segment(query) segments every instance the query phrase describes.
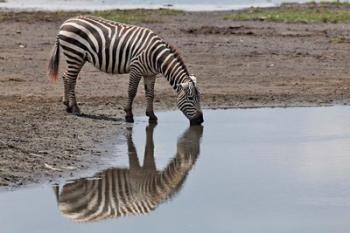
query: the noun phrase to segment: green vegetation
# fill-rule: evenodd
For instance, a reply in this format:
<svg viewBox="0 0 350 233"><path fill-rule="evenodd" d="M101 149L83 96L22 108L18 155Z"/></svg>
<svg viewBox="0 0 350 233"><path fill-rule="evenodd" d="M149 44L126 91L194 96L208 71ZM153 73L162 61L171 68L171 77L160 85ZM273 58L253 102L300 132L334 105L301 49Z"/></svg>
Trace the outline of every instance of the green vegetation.
<svg viewBox="0 0 350 233"><path fill-rule="evenodd" d="M181 11L173 10L169 9L149 10L141 9L138 9L134 10L115 10L101 11L91 12L91 15L93 15L107 19L119 22L128 23L155 23L160 22L162 21L158 18L164 16L174 16L183 14L183 12Z"/></svg>
<svg viewBox="0 0 350 233"><path fill-rule="evenodd" d="M251 8L246 10L235 12L225 16L225 19L230 20L244 20L242 21L250 20L269 21L274 22L297 23L346 23L350 22L350 4L342 2L323 2L319 3L297 4L285 4L280 7L263 9L264 8Z"/></svg>
<svg viewBox="0 0 350 233"><path fill-rule="evenodd" d="M162 18L164 17L181 15L185 13L182 11L167 9L148 10L144 9L135 9L133 10L117 10L95 11L68 11L46 12L41 11L35 12L0 12L0 22L7 21L27 22L31 23L43 21L49 22L54 21L62 21L71 17L82 15L92 15L119 22L126 23L154 23L163 22Z"/></svg>
<svg viewBox="0 0 350 233"><path fill-rule="evenodd" d="M329 6L334 7L344 7L342 6L348 7L350 6L349 2L342 2L339 0L323 0L322 2L322 0L318 3L315 1L310 1L309 5L310 4L320 4L318 5L329 7Z"/></svg>

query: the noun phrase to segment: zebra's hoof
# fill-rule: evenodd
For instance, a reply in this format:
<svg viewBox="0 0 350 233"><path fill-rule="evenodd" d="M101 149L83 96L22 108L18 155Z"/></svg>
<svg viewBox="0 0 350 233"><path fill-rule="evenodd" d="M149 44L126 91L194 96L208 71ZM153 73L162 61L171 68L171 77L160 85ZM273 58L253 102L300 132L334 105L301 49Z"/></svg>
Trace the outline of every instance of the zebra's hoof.
<svg viewBox="0 0 350 233"><path fill-rule="evenodd" d="M157 123L158 118L156 116L154 113L155 112L146 112L146 116L150 117L149 118L149 123Z"/></svg>
<svg viewBox="0 0 350 233"><path fill-rule="evenodd" d="M158 119L156 118L158 117L152 118L154 117L149 117L149 123L153 124L157 124Z"/></svg>
<svg viewBox="0 0 350 233"><path fill-rule="evenodd" d="M80 110L78 106L76 105L74 105L70 107L71 109L71 113L75 115L79 115L80 114Z"/></svg>
<svg viewBox="0 0 350 233"><path fill-rule="evenodd" d="M72 113L72 108L68 106L66 106L66 112L68 113Z"/></svg>
<svg viewBox="0 0 350 233"><path fill-rule="evenodd" d="M134 119L133 116L125 116L125 121L129 123L134 123Z"/></svg>

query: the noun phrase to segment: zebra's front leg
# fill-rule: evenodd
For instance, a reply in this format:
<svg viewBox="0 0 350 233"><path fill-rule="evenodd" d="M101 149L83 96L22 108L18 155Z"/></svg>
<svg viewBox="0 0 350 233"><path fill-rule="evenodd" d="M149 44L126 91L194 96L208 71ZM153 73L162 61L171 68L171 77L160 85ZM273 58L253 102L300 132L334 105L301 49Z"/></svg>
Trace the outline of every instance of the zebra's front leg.
<svg viewBox="0 0 350 233"><path fill-rule="evenodd" d="M146 128L146 141L144 157L143 167L148 170L155 172L156 172L156 165L154 155L154 139L153 141L154 130L156 126L156 124L149 124Z"/></svg>
<svg viewBox="0 0 350 233"><path fill-rule="evenodd" d="M154 97L154 89L156 76L145 76L144 79L144 84L146 100L147 100L146 115L147 116L149 117L149 123L157 123L158 118L156 116L154 113L153 105Z"/></svg>
<svg viewBox="0 0 350 233"><path fill-rule="evenodd" d="M137 74L131 73L130 76L128 91L128 101L124 109L125 113L126 113L125 118L126 122L132 123L134 122L132 110L132 105L137 92L138 87L140 80L142 76Z"/></svg>

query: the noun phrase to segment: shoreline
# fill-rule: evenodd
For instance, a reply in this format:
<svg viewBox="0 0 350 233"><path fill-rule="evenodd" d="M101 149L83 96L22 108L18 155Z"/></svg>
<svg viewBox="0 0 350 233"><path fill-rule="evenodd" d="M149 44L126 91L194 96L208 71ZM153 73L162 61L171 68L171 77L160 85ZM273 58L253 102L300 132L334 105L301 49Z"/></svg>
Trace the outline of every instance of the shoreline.
<svg viewBox="0 0 350 233"><path fill-rule="evenodd" d="M58 7L58 6L54 8L50 7L45 7L35 6L31 7L13 6L3 6L0 2L0 11L30 12L43 11L51 12L62 11L83 11L81 12L88 11L95 11L118 10L135 10L139 9L150 10L166 9L171 10L176 10L188 12L205 12L228 11L234 11L247 9L252 8L264 8L279 7L281 4L272 4L266 3L250 5L230 5L223 7L214 5L190 4L182 4L170 6L164 5L154 5L150 6L146 4L144 5L125 5L120 7L116 7L112 5L108 6L99 7L93 6L87 8L73 7L75 6L69 7Z"/></svg>
<svg viewBox="0 0 350 233"><path fill-rule="evenodd" d="M6 1L2 2L0 0L0 11L30 12L41 11L53 12L58 11L91 11L126 10L134 10L138 9L151 10L165 9L172 10L178 10L188 12L205 12L228 11L234 11L245 10L251 8L276 8L280 7L285 4L296 4L300 5L304 4L308 4L308 2L314 2L318 3L323 1L294 1L274 2L276 3L265 1L265 2L246 4L247 3L227 4L218 3L220 4L204 3L180 4L165 3L157 4L108 4L103 1L99 4L100 3L83 2L75 1L69 2L65 1L66 5L62 6L62 1L51 1L49 5L47 4L31 2L30 4L24 3L24 4L9 2ZM80 7L84 3L84 8Z"/></svg>
<svg viewBox="0 0 350 233"><path fill-rule="evenodd" d="M175 5L171 4L156 4L152 5L146 4L138 4L140 5L132 4L125 4L122 6L107 5L101 6L92 5L86 8L83 8L79 5L66 6L62 6L61 2L56 5L50 4L50 6L44 7L40 4L36 5L32 3L28 5L30 6L13 4L8 6L7 2L0 2L0 12L33 12L31 13L40 12L54 13L57 12L82 12L113 11L121 11L144 10L168 10L181 11L189 13L202 13L206 12L210 13L221 12L234 12L243 11L251 9L275 9L282 8L288 6L301 7L313 4L335 4L335 1L307 1L303 2L287 1L288 2L274 3L268 2L252 4L235 4L223 6L219 6L215 4L179 4ZM343 3L348 4L348 1Z"/></svg>
<svg viewBox="0 0 350 233"><path fill-rule="evenodd" d="M177 47L191 73L196 74L202 96L202 108L224 108L290 107L348 105L350 102L350 69L348 65L350 48L350 23L286 23L257 20L240 21L224 19L229 12L199 12L141 11L117 12L107 16L113 17L150 28ZM61 79L55 84L47 82L46 69L47 59L60 25L70 14L44 12L0 14L0 37L0 123L0 180L0 190L10 189L43 182L54 182L61 179L65 179L103 164L103 158L107 158L110 150L101 149L106 142L120 143L115 141L116 135L124 135L127 125L123 120L123 106L126 100L126 92L128 84L128 75L110 75L102 73L88 64L84 66L77 84L77 98L85 117L76 117L65 113L63 104L60 102L63 89ZM164 78L157 78L155 90L155 112L176 109L176 96ZM135 103L135 116L144 115L144 90L141 84ZM77 167L74 171L53 171L52 168L64 168ZM61 59L60 75L64 69L64 63Z"/></svg>
<svg viewBox="0 0 350 233"><path fill-rule="evenodd" d="M115 146L125 143L125 138L119 137L126 134L127 128L134 127L129 123L121 123L118 128L119 132L116 132L113 136L118 138L118 140L113 140L109 137L104 138L104 141L102 145L98 145L95 149L100 150L105 152L92 160L89 157L88 161L81 161L78 165L85 165L81 168L71 170L57 167L45 168L50 170L50 176L46 176L44 177L39 175L33 176L33 180L29 180L18 184L12 183L8 185L0 185L0 194L3 192L10 192L20 190L39 188L45 186L51 186L64 184L74 180L91 177L102 171L112 168L113 166L110 162L114 157L119 155L120 152L127 153L126 151L115 151ZM218 110L244 110L257 109L292 108L335 108L344 107L344 105L323 105L301 106L295 105L297 106L289 106L285 107L279 106L265 106L243 107L206 108L204 109L213 111ZM174 111L174 109L165 109L160 112ZM139 118L141 117L138 113L135 117Z"/></svg>

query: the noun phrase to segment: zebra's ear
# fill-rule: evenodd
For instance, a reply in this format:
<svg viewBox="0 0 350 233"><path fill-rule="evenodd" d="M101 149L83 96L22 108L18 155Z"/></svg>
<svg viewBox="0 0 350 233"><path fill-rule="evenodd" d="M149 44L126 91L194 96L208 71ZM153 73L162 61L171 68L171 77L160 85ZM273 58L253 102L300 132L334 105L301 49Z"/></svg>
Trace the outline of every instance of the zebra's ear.
<svg viewBox="0 0 350 233"><path fill-rule="evenodd" d="M188 82L184 83L181 83L177 84L177 88L178 90L182 90L188 88L189 84Z"/></svg>
<svg viewBox="0 0 350 233"><path fill-rule="evenodd" d="M193 75L191 75L189 76L195 85L197 84L197 80L195 76Z"/></svg>

